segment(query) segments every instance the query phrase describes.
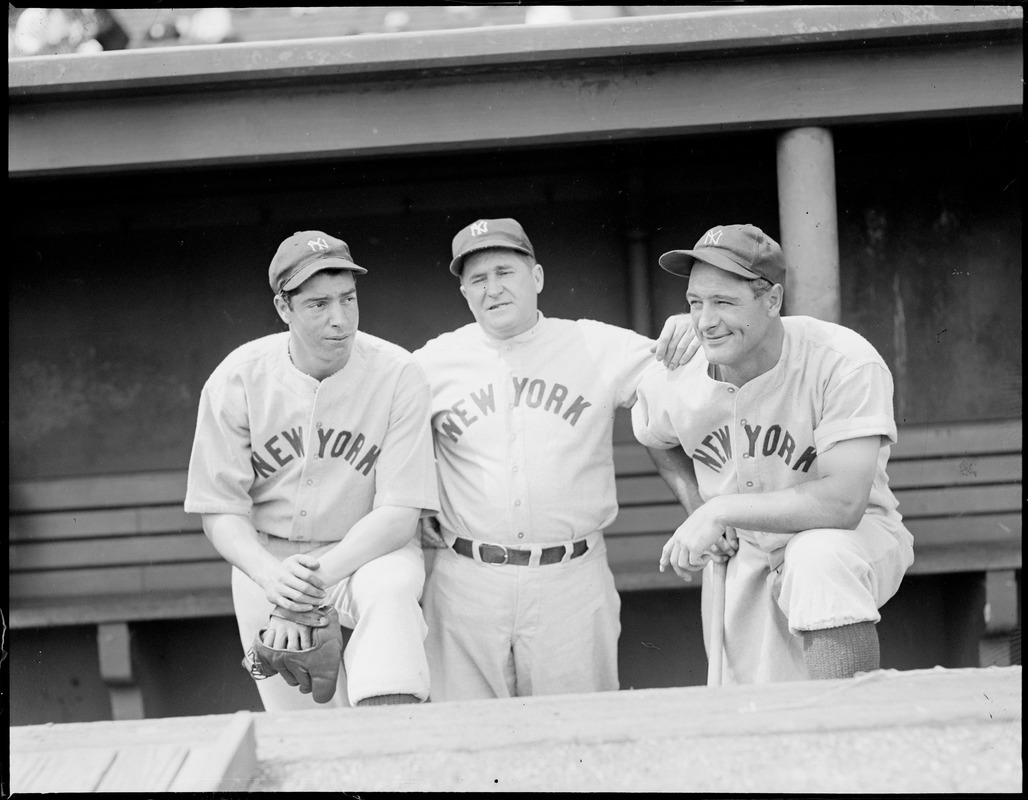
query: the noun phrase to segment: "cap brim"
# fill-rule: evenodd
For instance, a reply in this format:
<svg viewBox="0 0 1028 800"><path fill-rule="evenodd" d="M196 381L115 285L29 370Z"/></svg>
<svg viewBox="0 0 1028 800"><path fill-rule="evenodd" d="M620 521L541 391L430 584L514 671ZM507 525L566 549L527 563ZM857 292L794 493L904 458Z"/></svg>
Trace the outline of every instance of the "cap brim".
<svg viewBox="0 0 1028 800"><path fill-rule="evenodd" d="M280 291L290 291L298 287L316 273L328 269L344 269L360 274L367 274L367 269L340 258L329 257L320 259L305 266L292 275L282 286Z"/></svg>
<svg viewBox="0 0 1028 800"><path fill-rule="evenodd" d="M472 253L487 249L504 249L513 250L530 256L534 258L534 253L527 249L511 243L505 240L485 240L477 242L472 246L465 249L451 261L450 268L450 272L456 276L460 277L462 270L462 264L464 259Z"/></svg>
<svg viewBox="0 0 1028 800"><path fill-rule="evenodd" d="M682 277L688 277L696 261L702 262L748 279L755 279L761 276L741 266L721 251L701 249L694 250L677 250L664 253L658 260L659 265L668 272Z"/></svg>

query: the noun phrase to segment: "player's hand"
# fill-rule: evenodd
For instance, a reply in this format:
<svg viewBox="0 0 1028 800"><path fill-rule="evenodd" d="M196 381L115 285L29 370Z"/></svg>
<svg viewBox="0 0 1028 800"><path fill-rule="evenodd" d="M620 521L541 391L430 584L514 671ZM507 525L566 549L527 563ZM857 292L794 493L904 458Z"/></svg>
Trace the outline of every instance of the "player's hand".
<svg viewBox="0 0 1028 800"><path fill-rule="evenodd" d="M309 611L320 605L326 596L324 581L314 573L321 566L316 558L307 554L295 554L268 567L261 582L268 602L293 611Z"/></svg>
<svg viewBox="0 0 1028 800"><path fill-rule="evenodd" d="M662 550L659 566L661 573L670 565L682 580L691 581L691 573L701 571L710 561L725 562L738 551L738 538L735 529L719 521L716 514L715 503L705 503L682 524L670 538Z"/></svg>
<svg viewBox="0 0 1028 800"><path fill-rule="evenodd" d="M304 625L272 615L269 619L268 624L261 637L261 641L267 646L282 650L304 650L309 648L313 645L311 630L309 626Z"/></svg>
<svg viewBox="0 0 1028 800"><path fill-rule="evenodd" d="M434 548L439 549L447 546L440 532L440 526L437 518L433 516L421 518L420 523L421 543L423 547Z"/></svg>
<svg viewBox="0 0 1028 800"><path fill-rule="evenodd" d="M689 361L695 354L699 348L699 341L695 334L690 314L680 314L668 318L665 322L661 333L656 343L650 350L654 352L656 360L661 361L667 368L672 370Z"/></svg>

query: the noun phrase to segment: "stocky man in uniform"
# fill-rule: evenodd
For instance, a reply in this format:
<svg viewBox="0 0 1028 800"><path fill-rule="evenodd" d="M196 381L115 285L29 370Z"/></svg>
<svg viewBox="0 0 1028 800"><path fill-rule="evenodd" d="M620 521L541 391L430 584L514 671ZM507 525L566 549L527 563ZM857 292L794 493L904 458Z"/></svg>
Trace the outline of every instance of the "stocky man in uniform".
<svg viewBox="0 0 1028 800"><path fill-rule="evenodd" d="M687 317L669 319L657 343L635 332L596 321L546 318L537 307L545 276L522 225L510 218L476 220L453 238L451 270L476 321L434 339L414 353L432 387L432 424L440 485L439 520L423 519L423 542L438 548L427 579L423 606L430 631L426 640L434 701L618 690L617 655L620 601L606 557L603 532L617 514L612 436L615 409L633 405L637 385L646 370L677 366L696 350Z"/></svg>
<svg viewBox="0 0 1028 800"><path fill-rule="evenodd" d="M635 435L654 454L661 472L687 509L691 505L680 489L682 471L693 467L701 501L663 548L659 563L684 577L704 567L711 549L734 528L739 550L727 563L723 680L741 683L848 677L879 668L878 609L894 595L913 558L911 534L904 527L885 473L891 445L896 441L891 372L867 340L846 327L803 316L781 316L786 268L780 245L753 225L719 225L708 230L692 249L667 252L658 261L665 270L688 279L686 296L703 352L681 370L649 373L642 381L632 413ZM709 631L710 609L704 608L705 630Z"/></svg>

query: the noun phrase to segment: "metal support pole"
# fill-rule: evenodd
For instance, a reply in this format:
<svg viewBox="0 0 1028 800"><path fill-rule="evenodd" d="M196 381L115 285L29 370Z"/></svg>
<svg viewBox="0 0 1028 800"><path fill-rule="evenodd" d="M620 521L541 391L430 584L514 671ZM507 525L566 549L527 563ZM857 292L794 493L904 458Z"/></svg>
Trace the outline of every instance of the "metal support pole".
<svg viewBox="0 0 1028 800"><path fill-rule="evenodd" d="M830 130L824 128L806 127L787 131L778 138L777 165L781 243L788 267L785 303L789 314L802 314L837 323L841 318L839 253L833 139Z"/></svg>

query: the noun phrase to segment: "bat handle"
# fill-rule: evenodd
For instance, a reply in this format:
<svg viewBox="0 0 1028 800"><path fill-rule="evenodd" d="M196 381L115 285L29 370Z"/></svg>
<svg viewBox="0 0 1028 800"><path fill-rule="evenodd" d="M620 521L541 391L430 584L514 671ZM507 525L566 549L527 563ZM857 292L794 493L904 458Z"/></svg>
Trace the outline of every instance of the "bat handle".
<svg viewBox="0 0 1028 800"><path fill-rule="evenodd" d="M712 568L709 587L711 593L710 614L710 637L709 642L707 686L720 686L722 682L722 676L724 645L725 589L727 566L727 562L712 562Z"/></svg>

